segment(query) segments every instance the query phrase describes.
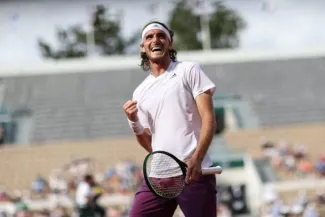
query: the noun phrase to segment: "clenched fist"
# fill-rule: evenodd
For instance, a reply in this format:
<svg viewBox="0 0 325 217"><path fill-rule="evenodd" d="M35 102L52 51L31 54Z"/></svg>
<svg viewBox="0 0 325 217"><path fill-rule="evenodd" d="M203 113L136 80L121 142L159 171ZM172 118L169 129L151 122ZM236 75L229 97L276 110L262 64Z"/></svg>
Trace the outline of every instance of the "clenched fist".
<svg viewBox="0 0 325 217"><path fill-rule="evenodd" d="M130 100L126 102L123 106L123 108L127 117L129 120L134 122L138 121L138 116L137 114L138 110L137 106L137 102L132 100Z"/></svg>

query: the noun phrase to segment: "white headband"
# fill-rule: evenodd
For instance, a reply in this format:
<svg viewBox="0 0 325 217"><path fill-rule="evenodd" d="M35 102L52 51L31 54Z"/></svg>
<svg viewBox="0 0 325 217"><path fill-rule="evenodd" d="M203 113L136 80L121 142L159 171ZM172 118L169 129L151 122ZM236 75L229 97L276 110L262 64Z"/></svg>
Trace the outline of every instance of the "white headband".
<svg viewBox="0 0 325 217"><path fill-rule="evenodd" d="M144 39L144 37L147 32L154 29L158 29L161 30L166 34L170 41L171 41L171 37L169 31L163 26L157 23L154 23L150 24L143 30L142 35L142 42Z"/></svg>

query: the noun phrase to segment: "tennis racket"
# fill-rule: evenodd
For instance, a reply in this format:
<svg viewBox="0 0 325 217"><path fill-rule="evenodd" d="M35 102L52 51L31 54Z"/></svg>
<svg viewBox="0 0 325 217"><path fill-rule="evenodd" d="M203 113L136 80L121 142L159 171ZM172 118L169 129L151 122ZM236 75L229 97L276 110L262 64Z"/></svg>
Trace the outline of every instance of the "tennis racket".
<svg viewBox="0 0 325 217"><path fill-rule="evenodd" d="M157 196L163 198L172 199L177 197L183 190L186 186L186 179L187 165L176 157L170 153L163 151L156 151L147 155L144 161L143 166L143 170L144 178L150 190ZM219 166L215 166L217 167L202 168L202 175L215 174L221 174L223 169Z"/></svg>

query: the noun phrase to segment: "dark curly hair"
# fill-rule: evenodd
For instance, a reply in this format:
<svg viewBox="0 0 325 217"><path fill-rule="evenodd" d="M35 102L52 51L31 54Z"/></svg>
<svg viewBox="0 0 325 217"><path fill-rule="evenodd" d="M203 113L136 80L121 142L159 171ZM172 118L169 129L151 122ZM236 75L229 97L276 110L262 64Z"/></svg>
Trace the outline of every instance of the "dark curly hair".
<svg viewBox="0 0 325 217"><path fill-rule="evenodd" d="M140 54L141 58L141 63L140 65L144 71L146 71L150 70L150 63L148 58L145 52L141 52ZM143 30L149 25L153 23L156 23L161 25L168 30L171 37L171 41L173 41L174 32L168 28L165 24L157 21L154 21L150 22L144 26ZM169 52L170 57L173 62L177 61L176 60L177 55L177 51L174 49L170 49Z"/></svg>

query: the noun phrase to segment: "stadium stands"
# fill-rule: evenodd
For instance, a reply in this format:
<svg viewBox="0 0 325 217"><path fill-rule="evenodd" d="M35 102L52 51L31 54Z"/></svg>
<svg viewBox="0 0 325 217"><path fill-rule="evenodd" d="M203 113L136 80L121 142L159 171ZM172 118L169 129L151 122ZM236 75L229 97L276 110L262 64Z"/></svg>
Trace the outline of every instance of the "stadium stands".
<svg viewBox="0 0 325 217"><path fill-rule="evenodd" d="M0 185L8 192L13 192L17 189L30 189L37 176L48 178L54 170L65 168L70 164L81 159L90 159L93 164L92 172L101 177L112 168L116 168L121 160L131 160L141 165L145 152L136 144L126 123L122 108L125 101L131 98L133 90L147 74L137 67L139 60L134 57L113 57L104 59L88 60L79 60L48 63L38 66L22 66L0 71L3 103L6 107L0 109L1 118L17 121L18 125L12 128L19 131L12 143L28 143L32 145L16 147L10 146L0 147L0 172L1 176ZM274 167L273 163L265 159L260 140L261 136L275 143L285 140L291 144L298 145L302 144L307 148L309 160L314 163L321 157L320 148L325 142L324 134L325 110L325 98L321 96L325 91L323 84L325 80L323 57L325 52L317 53L303 53L292 55L275 54L269 55L245 55L234 52L196 53L180 54L179 60L197 60L209 76L217 85L217 95L214 106L225 106L226 123L228 130L221 136L215 137L209 151L214 159L226 169L218 181L223 185L244 186L248 209L254 212L263 204L263 192L268 188L277 189L282 197L289 201L293 196L285 191L283 186L291 186L293 191L294 186L299 186L301 177L287 173L283 168ZM314 190L315 177L303 177L312 179L304 184L309 192ZM50 205L45 201L37 202L34 207ZM232 97L222 100L227 95ZM7 107L9 111L9 116L6 115ZM115 201L107 201L112 205ZM23 129L23 134L19 129Z"/></svg>
<svg viewBox="0 0 325 217"><path fill-rule="evenodd" d="M130 159L141 166L146 151L139 147L133 139L121 138L98 140L79 142L64 142L52 144L22 147L6 147L2 149L0 161L0 172L5 179L1 179L0 186L4 187L7 191L12 192L16 189L31 189L31 184L39 174L47 179L53 170L63 168L72 161L86 158L93 159L93 173L102 173L111 168L114 168L119 161L126 159ZM226 167L223 175L218 178L218 182L227 184L238 185L246 185L246 199L250 208L257 206L263 202L260 198L265 190L266 186L275 186L274 189L278 189L281 194L294 191L295 186L306 186L305 189L316 190L315 179L311 179L302 185L297 182L287 175L279 173L279 179L269 179L263 182L263 177L256 176L259 172L257 168L253 163L255 159L261 159L263 155L260 144L260 137L263 136L273 141L283 140L292 141L293 144L300 143L306 144L309 158L315 160L322 154L317 147L325 143L325 136L320 132L325 132L325 125L312 125L308 126L304 125L299 127L285 127L273 129L251 130L225 133L225 141L229 146L229 150L224 149L220 154L224 155L231 152L237 153L238 150L246 149L247 156L253 156L253 161L249 158L245 157L244 168L236 168ZM292 188L286 189L284 180L291 180L292 184L287 184ZM309 186L308 182L313 182Z"/></svg>
<svg viewBox="0 0 325 217"><path fill-rule="evenodd" d="M12 69L12 76L5 72L2 73L5 86L4 104L10 108L12 112L22 110L30 110L33 122L33 128L31 142L46 142L62 140L77 140L130 135L130 131L125 123L121 107L125 101L131 98L134 89L147 74L135 65L137 61L130 61L126 58L125 68L122 57L114 59L115 65L111 63L104 66L97 66L107 59L98 62L94 61L95 67L82 68L73 66L81 64L83 60L69 65L69 73L64 73L64 63L55 63L51 70L45 67L32 68L26 73L19 74L22 69ZM256 114L262 127L302 123L325 122L325 99L322 95L325 91L323 83L325 76L323 72L325 65L322 54L311 57L303 54L295 58L284 57L280 59L276 54L267 58L241 59L234 53L226 54L215 52L209 56L210 61L204 61L204 57L199 53L189 58L197 59L209 76L217 85L217 89L219 93L239 95L242 101L250 105L252 112ZM233 54L234 62L223 61L221 57ZM120 69L116 69L117 63L121 63ZM128 61L132 63L132 67L128 67ZM187 59L183 56L180 60Z"/></svg>
<svg viewBox="0 0 325 217"><path fill-rule="evenodd" d="M256 130L244 130L236 132L226 132L225 137L228 145L234 149L239 148L245 148L249 154L254 160L256 169L264 186L260 192L261 199L259 201L259 205L269 210L275 204L264 201L263 197L269 197L268 192L272 191L271 197L275 197L277 203L289 210L293 209L294 205L299 205L299 192L304 191L311 192L306 200L311 207L310 209L314 209L313 203L322 217L325 213L324 205L317 202L317 191L324 192L325 186L325 177L317 171L316 163L325 153L322 147L325 142L324 131L325 133L325 124L314 124L308 125L304 124L287 127L268 128ZM291 156L296 147L301 147L302 144L304 148L304 157L300 160L295 159L292 169L286 167L287 162L285 160L287 156ZM265 141L274 146L273 154L277 157L277 152L280 151L280 167L272 161L272 157L268 160L264 147ZM310 164L307 171L302 171L299 163L304 162L305 158ZM287 152L282 156L282 149L281 144L287 144ZM258 165L262 162L267 165L267 169L260 170ZM277 175L276 179L269 178L273 170Z"/></svg>

